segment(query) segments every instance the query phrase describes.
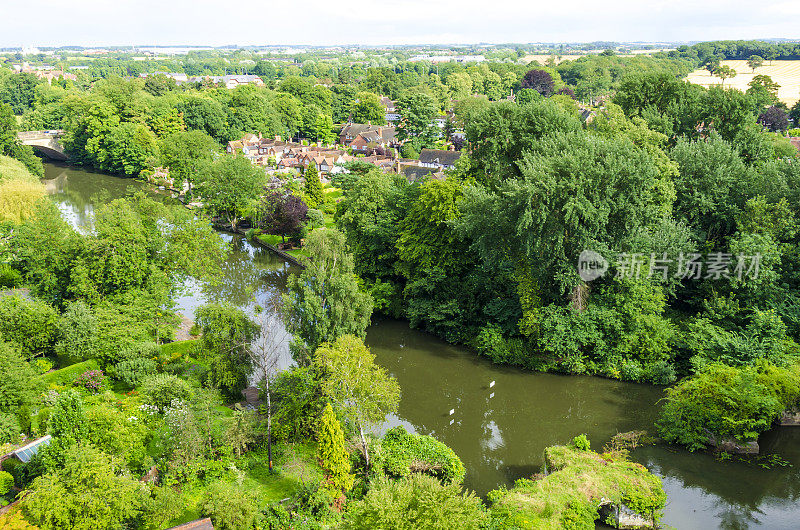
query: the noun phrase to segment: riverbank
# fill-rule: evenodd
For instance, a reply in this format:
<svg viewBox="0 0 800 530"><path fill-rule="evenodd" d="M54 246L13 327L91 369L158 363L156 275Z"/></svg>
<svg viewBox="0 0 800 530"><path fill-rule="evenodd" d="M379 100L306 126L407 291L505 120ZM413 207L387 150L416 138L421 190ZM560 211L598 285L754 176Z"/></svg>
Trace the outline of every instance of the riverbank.
<svg viewBox="0 0 800 530"><path fill-rule="evenodd" d="M367 341L379 363L397 378L403 391L398 414L389 418L385 428L401 424L411 431L432 435L454 449L467 467L466 486L482 495L501 486L511 487L516 479L529 477L542 471L544 448L561 444L584 432L596 447L601 447L618 432L652 429L663 393L661 388L594 377L536 373L500 365L409 326L407 322L376 318L368 330ZM800 496L800 429L786 428L769 430L760 439L762 454L776 454L791 465L767 469L736 459L720 462L711 455L663 446L638 448L630 457L661 477L668 497L663 523L678 528L756 527L780 529L794 527L800 516L800 507L794 500ZM267 248L238 235L223 233L232 250L217 286L186 283L186 292L177 299L177 310L191 319L195 308L209 301L226 301L249 310L284 291L288 275L299 269ZM106 190L109 198L123 196L131 186L142 190L144 183L46 163L46 186L66 218L79 227L91 219L97 193Z"/></svg>

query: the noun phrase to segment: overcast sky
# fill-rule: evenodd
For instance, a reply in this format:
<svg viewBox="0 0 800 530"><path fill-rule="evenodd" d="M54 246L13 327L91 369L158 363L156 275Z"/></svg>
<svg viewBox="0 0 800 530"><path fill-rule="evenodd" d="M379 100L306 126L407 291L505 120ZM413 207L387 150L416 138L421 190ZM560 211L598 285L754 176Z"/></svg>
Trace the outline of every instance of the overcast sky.
<svg viewBox="0 0 800 530"><path fill-rule="evenodd" d="M117 45L145 44L168 45L361 44L557 42L620 41L674 41L765 38L774 37L800 39L800 0L613 0L599 1L513 0L279 0L273 1L141 0L0 0L0 46Z"/></svg>

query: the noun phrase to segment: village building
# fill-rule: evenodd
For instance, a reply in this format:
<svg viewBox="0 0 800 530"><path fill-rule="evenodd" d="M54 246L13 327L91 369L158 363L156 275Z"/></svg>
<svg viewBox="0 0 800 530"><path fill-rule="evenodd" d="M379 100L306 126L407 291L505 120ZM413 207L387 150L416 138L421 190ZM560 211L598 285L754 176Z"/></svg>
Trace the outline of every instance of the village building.
<svg viewBox="0 0 800 530"><path fill-rule="evenodd" d="M429 168L439 169L441 170L454 168L457 161L461 156L461 152L452 150L421 149L419 157L419 166Z"/></svg>

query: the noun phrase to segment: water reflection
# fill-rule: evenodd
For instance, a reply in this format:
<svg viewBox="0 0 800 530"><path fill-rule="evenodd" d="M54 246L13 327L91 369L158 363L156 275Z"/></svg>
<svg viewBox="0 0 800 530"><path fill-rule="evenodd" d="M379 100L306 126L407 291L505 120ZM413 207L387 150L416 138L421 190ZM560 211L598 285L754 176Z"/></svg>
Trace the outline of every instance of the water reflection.
<svg viewBox="0 0 800 530"><path fill-rule="evenodd" d="M471 353L409 328L406 322L378 321L368 329L367 341L379 360L398 380L404 393L397 414L390 416L381 430L400 424L409 430L434 435L456 451L468 470L466 485L481 494L542 470L544 447L564 442L581 433L586 433L597 450L616 433L636 429L652 430L662 392L659 388L594 378L538 374L493 365ZM677 528L776 529L800 528L800 427L774 430L761 438L762 451L778 454L793 466L768 470L742 462L720 462L710 456L667 447L642 447L631 456L662 477L668 497L664 523ZM209 301L227 301L252 312L256 303L265 306L285 289L288 275L296 270L263 248L255 247L241 237L222 234L232 248L219 283L211 286L188 280L177 302L180 311L192 318L197 307ZM46 186L66 218L76 226L87 226L94 212L92 197L105 189L108 197L120 197L143 183L45 163ZM280 364L285 367L290 361L287 348Z"/></svg>

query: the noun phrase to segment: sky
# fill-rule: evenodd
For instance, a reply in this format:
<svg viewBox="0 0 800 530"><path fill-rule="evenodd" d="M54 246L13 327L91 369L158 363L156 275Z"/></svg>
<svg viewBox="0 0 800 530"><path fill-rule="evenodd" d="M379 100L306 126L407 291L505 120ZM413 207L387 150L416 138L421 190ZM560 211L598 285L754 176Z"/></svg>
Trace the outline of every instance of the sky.
<svg viewBox="0 0 800 530"><path fill-rule="evenodd" d="M339 0L213 1L203 0L0 0L0 47L81 45L86 46L121 45L232 45L441 44L616 41L621 42L675 42L724 39L786 38L800 40L800 0L606 0L602 2L586 0L489 0Z"/></svg>

